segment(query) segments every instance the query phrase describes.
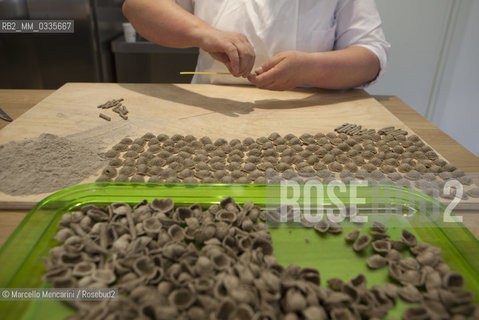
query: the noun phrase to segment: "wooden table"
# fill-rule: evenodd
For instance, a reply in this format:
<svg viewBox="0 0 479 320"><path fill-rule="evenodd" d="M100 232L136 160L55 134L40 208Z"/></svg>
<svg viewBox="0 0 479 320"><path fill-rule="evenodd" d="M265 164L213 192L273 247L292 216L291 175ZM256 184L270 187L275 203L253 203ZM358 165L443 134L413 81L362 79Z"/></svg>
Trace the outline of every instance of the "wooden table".
<svg viewBox="0 0 479 320"><path fill-rule="evenodd" d="M376 96L375 98L392 113L449 161L466 172L479 172L479 158L470 152L430 122L423 117L400 99L394 96ZM53 92L53 90L0 90L0 107L14 119L18 117L23 113ZM0 211L0 245L4 243L8 237L23 219L28 211ZM463 215L466 223L474 219L479 226L479 212L470 212ZM479 239L479 228L469 228L474 235ZM7 122L0 120L0 129L7 125Z"/></svg>

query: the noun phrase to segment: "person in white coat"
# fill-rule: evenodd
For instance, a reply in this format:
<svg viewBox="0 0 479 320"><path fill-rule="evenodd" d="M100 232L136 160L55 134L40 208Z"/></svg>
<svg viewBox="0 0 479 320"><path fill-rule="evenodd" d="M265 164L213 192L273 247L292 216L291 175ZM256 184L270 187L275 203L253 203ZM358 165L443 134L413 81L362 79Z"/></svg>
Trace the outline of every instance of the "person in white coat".
<svg viewBox="0 0 479 320"><path fill-rule="evenodd" d="M211 72L230 72L234 77L219 75L194 75L193 83L241 84L252 83L261 89L286 90L300 86L308 86L331 89L342 89L367 85L379 78L386 68L389 47L381 27L381 21L373 0L125 0L122 11L140 35L151 41L164 46L180 48L187 47L199 47L200 51L196 71Z"/></svg>

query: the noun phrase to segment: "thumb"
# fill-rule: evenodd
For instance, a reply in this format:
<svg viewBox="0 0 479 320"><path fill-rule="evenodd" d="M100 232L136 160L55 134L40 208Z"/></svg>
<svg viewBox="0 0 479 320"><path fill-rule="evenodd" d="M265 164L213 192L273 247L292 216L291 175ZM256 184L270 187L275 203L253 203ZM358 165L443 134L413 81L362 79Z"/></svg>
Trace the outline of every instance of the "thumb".
<svg viewBox="0 0 479 320"><path fill-rule="evenodd" d="M284 58L284 57L280 55L276 55L266 62L264 63L259 67L255 69L255 73L258 75L263 73L266 72L274 67L281 62Z"/></svg>

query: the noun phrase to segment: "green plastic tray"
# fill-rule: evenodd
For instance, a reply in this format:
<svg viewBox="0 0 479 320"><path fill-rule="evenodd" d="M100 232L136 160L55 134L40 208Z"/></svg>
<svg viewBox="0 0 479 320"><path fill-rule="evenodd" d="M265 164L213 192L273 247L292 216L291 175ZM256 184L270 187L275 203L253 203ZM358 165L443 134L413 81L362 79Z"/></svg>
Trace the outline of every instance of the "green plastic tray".
<svg viewBox="0 0 479 320"><path fill-rule="evenodd" d="M116 183L94 183L67 188L48 197L31 210L0 250L0 288L38 288L49 287L41 278L44 272L43 257L47 255L50 248L59 244L52 238L58 229L56 224L64 213L75 210L86 204L107 205L114 202L126 202L134 204L146 199L150 201L155 198L171 197L177 205L187 205L197 203L206 206L217 203L227 196L231 196L240 204L249 201L263 207L274 206L280 203L280 186L268 185L174 184ZM447 227L430 218L433 212L445 210L442 205L426 195L396 186L377 186L373 187L357 187L357 197L350 198L349 188L337 193L337 198L347 205L359 203L358 199L362 198L366 199L365 203L358 205L361 215L371 215L380 222L390 211L398 213L389 222L394 225L388 232L395 239L399 239L402 228L407 228L417 236L420 241L425 241L442 248L441 255L452 269L463 274L467 282L467 289L475 291L477 303L479 290L479 241L460 223L449 223ZM292 227L271 228L275 256L280 263L287 265L293 263L302 266L314 267L320 270L322 285L330 278L337 277L347 281L360 273L366 274L368 281L368 286L379 285L389 280L386 268L374 271L369 270L366 264L366 259L372 252L356 254L344 240L344 234L355 227L345 222L343 233L338 235L321 235L311 229ZM0 302L0 319L35 319L40 318L61 319L75 312L61 301L23 301L21 302ZM388 315L399 319L402 310L409 305L400 301ZM327 208L335 200L325 196L312 198L312 204L324 204ZM300 196L300 202L305 200Z"/></svg>

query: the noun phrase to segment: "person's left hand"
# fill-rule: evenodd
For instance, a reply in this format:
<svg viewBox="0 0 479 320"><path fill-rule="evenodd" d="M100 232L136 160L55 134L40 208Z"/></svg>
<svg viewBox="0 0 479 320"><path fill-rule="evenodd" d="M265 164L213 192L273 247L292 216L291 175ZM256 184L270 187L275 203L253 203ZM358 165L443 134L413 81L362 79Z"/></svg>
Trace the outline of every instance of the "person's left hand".
<svg viewBox="0 0 479 320"><path fill-rule="evenodd" d="M303 84L303 79L307 55L306 53L297 51L285 51L287 52L282 52L274 56L268 61L256 69L254 74L248 75L248 80L259 88L274 90L286 90L291 89Z"/></svg>

